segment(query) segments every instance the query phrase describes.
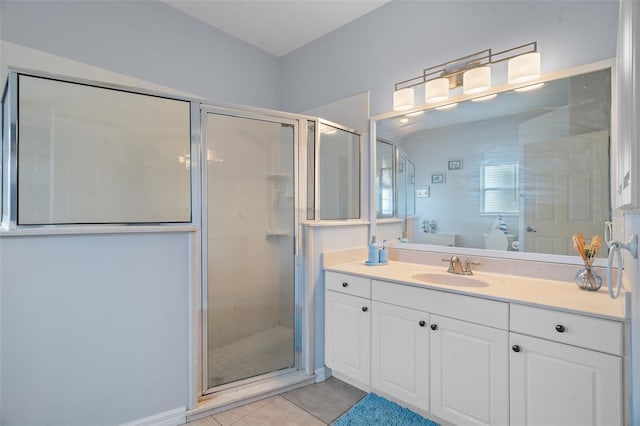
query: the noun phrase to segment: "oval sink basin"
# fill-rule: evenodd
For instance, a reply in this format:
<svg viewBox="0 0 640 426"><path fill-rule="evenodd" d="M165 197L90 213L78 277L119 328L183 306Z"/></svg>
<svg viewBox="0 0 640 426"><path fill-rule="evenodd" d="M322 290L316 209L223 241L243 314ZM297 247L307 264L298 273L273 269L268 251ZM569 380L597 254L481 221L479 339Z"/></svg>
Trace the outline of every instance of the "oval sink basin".
<svg viewBox="0 0 640 426"><path fill-rule="evenodd" d="M487 287L491 283L469 276L452 274L448 273L422 273L418 274L414 274L411 278L433 284L466 287Z"/></svg>

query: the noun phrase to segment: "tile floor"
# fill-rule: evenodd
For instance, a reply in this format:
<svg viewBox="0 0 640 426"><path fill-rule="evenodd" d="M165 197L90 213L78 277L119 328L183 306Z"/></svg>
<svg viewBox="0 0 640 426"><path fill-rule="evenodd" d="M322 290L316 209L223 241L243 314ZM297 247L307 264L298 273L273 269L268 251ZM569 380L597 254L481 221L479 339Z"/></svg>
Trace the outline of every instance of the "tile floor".
<svg viewBox="0 0 640 426"><path fill-rule="evenodd" d="M328 425L350 408L366 394L362 391L333 377L324 382L311 385L213 415L187 424L189 426L245 426L249 425L266 426L321 426Z"/></svg>

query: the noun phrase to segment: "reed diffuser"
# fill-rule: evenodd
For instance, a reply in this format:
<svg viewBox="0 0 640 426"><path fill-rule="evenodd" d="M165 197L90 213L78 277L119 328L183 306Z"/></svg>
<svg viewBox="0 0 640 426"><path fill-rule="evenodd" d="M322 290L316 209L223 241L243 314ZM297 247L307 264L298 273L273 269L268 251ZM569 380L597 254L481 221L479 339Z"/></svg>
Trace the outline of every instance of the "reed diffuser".
<svg viewBox="0 0 640 426"><path fill-rule="evenodd" d="M602 241L598 235L594 236L589 244L586 243L583 234L578 233L572 236L573 243L574 247L583 260L585 267L580 269L576 275L575 280L579 288L590 291L597 291L602 286L602 279L596 272L592 270L592 265L597 255Z"/></svg>

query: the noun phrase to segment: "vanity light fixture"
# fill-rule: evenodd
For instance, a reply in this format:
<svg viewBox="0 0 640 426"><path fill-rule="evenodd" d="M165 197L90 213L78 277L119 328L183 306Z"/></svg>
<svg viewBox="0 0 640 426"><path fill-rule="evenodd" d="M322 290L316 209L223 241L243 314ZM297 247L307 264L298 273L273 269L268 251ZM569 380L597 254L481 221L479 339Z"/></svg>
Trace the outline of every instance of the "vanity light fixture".
<svg viewBox="0 0 640 426"><path fill-rule="evenodd" d="M399 89L394 92L393 97L393 109L396 111L402 111L410 109L414 106L414 91L412 87L406 87L408 88Z"/></svg>
<svg viewBox="0 0 640 426"><path fill-rule="evenodd" d="M491 86L491 69L488 65L479 67L473 68L463 73L463 94L475 94L487 91Z"/></svg>
<svg viewBox="0 0 640 426"><path fill-rule="evenodd" d="M425 103L435 103L443 101L449 98L450 83L448 78L443 77L441 78L437 78L433 80L427 81L425 84Z"/></svg>
<svg viewBox="0 0 640 426"><path fill-rule="evenodd" d="M404 117L399 120L401 122L399 123L405 124L409 122L409 118Z"/></svg>
<svg viewBox="0 0 640 426"><path fill-rule="evenodd" d="M395 84L393 96L393 110L398 111L404 111L414 107L414 86L424 85L425 95L425 103L435 103L445 101L449 98L450 90L462 86L464 94L472 94L481 93L491 88L491 65L508 60L508 84L515 84L534 80L540 76L540 55L537 49L537 42L533 42L494 53L490 48L431 67L424 69L421 75Z"/></svg>
<svg viewBox="0 0 640 426"><path fill-rule="evenodd" d="M527 82L528 81L534 80L540 76L540 56L539 52L532 52L518 56L508 61L508 83L510 84Z"/></svg>

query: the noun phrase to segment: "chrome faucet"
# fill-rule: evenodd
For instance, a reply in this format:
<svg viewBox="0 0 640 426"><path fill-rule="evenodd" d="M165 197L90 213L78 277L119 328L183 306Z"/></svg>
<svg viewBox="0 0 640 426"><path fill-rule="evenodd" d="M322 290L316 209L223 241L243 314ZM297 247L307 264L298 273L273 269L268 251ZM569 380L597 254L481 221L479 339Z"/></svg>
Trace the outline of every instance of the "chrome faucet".
<svg viewBox="0 0 640 426"><path fill-rule="evenodd" d="M448 273L452 273L461 275L464 273L461 260L458 256L454 255L449 259L441 259L444 261L448 261L449 263L449 267L447 271Z"/></svg>
<svg viewBox="0 0 640 426"><path fill-rule="evenodd" d="M479 265L479 262L474 262L467 259L464 263L464 267L461 259L458 256L454 255L449 259L441 259L446 262L449 262L449 266L447 272L456 274L461 275L474 275L471 269L471 265Z"/></svg>

